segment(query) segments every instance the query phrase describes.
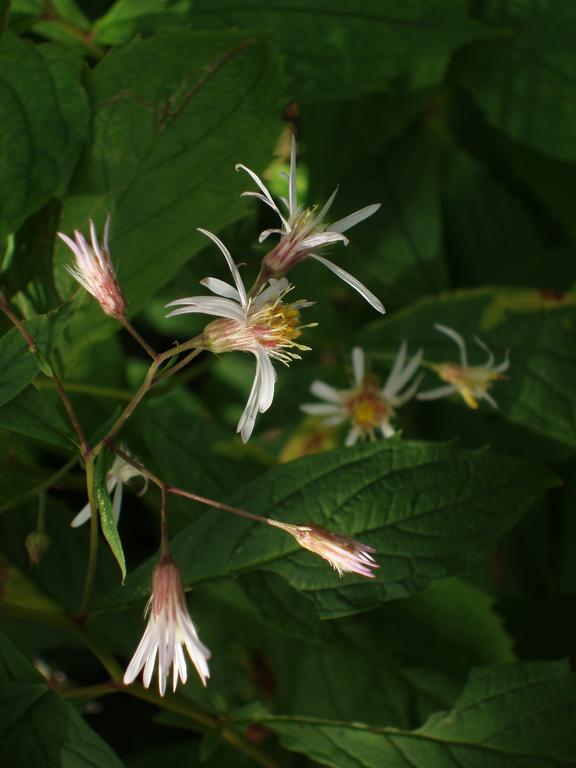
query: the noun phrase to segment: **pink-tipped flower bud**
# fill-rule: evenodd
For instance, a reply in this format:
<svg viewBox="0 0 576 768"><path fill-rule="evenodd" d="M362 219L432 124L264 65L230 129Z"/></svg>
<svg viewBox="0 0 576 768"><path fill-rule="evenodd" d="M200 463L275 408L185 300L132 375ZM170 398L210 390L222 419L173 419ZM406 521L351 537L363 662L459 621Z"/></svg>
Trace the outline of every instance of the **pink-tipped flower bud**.
<svg viewBox="0 0 576 768"><path fill-rule="evenodd" d="M90 219L91 246L77 229L74 233L74 240L62 233L57 233L61 240L70 248L75 258L75 265L66 267L69 273L96 299L105 313L118 320L125 318L126 303L115 273L114 267L110 258L109 241L110 215L108 216L105 225L102 247L98 241L94 224Z"/></svg>

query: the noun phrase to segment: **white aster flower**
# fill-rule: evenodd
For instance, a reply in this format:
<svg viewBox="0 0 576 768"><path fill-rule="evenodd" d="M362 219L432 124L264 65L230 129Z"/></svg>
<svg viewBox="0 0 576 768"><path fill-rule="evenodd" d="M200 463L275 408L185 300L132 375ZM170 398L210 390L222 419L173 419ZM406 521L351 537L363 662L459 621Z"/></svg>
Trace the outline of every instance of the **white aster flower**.
<svg viewBox="0 0 576 768"><path fill-rule="evenodd" d="M115 456L113 463L106 477L106 487L109 494L112 494L112 505L113 513L116 524L118 524L122 502L124 485L137 476L144 478L144 484L140 494L141 495L146 491L148 484L148 479L142 472L119 456ZM91 516L91 506L89 501L78 514L74 518L71 523L71 527L79 527L88 521ZM127 449L123 446L123 451L128 454Z"/></svg>
<svg viewBox="0 0 576 768"><path fill-rule="evenodd" d="M364 351L356 346L352 352L354 379L354 387L346 390L338 390L321 381L314 381L310 389L313 394L325 403L301 405L301 410L308 414L322 416L325 426L335 426L348 421L352 424L345 442L347 446L353 445L361 438L375 439L375 431L379 428L385 438L391 437L396 432L391 422L396 410L410 400L414 395L420 383L420 377L405 389L419 367L422 357L422 350L418 351L411 359L407 360L407 346L404 340L398 351L391 372L382 388L376 377L366 374Z"/></svg>
<svg viewBox="0 0 576 768"><path fill-rule="evenodd" d="M103 243L100 247L93 221L90 220L91 245L89 245L83 235L76 229L74 233L75 241L60 231L56 234L70 248L75 258L75 265L66 267L68 272L96 299L106 314L117 319L122 319L125 315L126 304L110 258L109 243L110 215L105 222Z"/></svg>
<svg viewBox="0 0 576 768"><path fill-rule="evenodd" d="M244 443L248 440L253 430L257 414L265 412L272 404L276 377L272 359L287 365L294 359L300 359L298 352L310 349L296 342L303 328L310 327L316 324L299 325L301 308L311 306L310 302L300 301L288 304L282 301L291 288L286 279L270 279L269 284L254 297L249 298L239 272L228 250L216 236L205 230L199 229L218 246L225 257L235 283L235 287L217 278L208 277L200 282L217 296L197 296L180 299L169 303L166 307L179 307L169 312L167 317L188 313L201 313L222 318L209 324L202 333L202 342L206 348L215 353L241 351L253 354L256 359L256 372L248 401L237 428Z"/></svg>
<svg viewBox="0 0 576 768"><path fill-rule="evenodd" d="M245 170L259 187L260 192L246 191L243 195L256 197L273 209L280 219L281 228L264 230L258 239L261 243L272 233L280 236L279 242L266 256L263 262L261 277L263 283L270 278L283 276L297 263L308 257L315 259L324 265L358 292L379 312L385 313L384 307L380 300L356 278L340 267L316 252L327 245L337 242L341 242L347 245L349 241L342 233L374 214L380 208L380 204L369 205L329 225L324 220L336 196L338 188L334 191L325 204L318 212L315 208L305 208L298 205L296 186L296 143L292 135L290 171L287 176L288 184L288 198L281 199L288 212L284 214L259 176L241 163L236 165L236 170Z"/></svg>
<svg viewBox="0 0 576 768"><path fill-rule="evenodd" d="M344 535L338 534L315 524L295 525L284 523L269 519L269 524L290 533L302 547L325 559L338 573L342 577L344 573L355 573L370 578L374 578L373 570L380 568L373 556L376 550L370 546Z"/></svg>
<svg viewBox="0 0 576 768"><path fill-rule="evenodd" d="M187 680L187 665L184 653L185 647L204 686L210 675L207 662L211 654L200 640L187 608L180 572L178 568L166 555L155 568L152 579L152 594L146 608L148 622L141 640L126 670L123 681L127 685L131 684L143 669L143 681L145 688L149 687L156 662L158 656L158 684L160 695L164 697L169 670L172 666L172 686L174 692L180 679L184 685Z"/></svg>
<svg viewBox="0 0 576 768"><path fill-rule="evenodd" d="M493 397L489 394L488 390L495 381L504 379L503 373L509 368L509 354L507 350L504 360L499 365L494 365L495 359L493 354L484 342L474 335L474 340L488 355L486 362L483 366L468 366L466 344L462 336L452 328L439 324L435 324L435 328L448 336L457 344L460 354L460 363L447 362L432 366L439 377L449 384L431 390L419 393L417 400L435 400L458 392L469 407L476 410L479 406L478 400L486 400L495 408L499 407Z"/></svg>

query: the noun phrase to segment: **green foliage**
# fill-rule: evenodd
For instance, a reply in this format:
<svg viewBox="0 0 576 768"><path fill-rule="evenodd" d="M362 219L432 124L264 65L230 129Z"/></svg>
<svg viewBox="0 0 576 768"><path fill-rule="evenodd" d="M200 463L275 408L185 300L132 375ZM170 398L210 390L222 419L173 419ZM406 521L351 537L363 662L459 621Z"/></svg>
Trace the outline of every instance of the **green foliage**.
<svg viewBox="0 0 576 768"><path fill-rule="evenodd" d="M572 201L576 184L574 8L570 0L289 0L16 0L0 4L0 754L13 766L177 766L297 768L568 768L576 765L576 688L565 661L576 649L575 495L576 441L576 227ZM308 231L315 252L360 280L387 308L382 317L324 265L306 257L302 236ZM255 295L281 254L297 262L287 275L294 289L269 301ZM251 299L238 303L221 281L232 282L229 263L198 227L216 234L229 250ZM120 452L137 463L133 473L124 465L122 515L116 522L109 471ZM196 312L166 319L170 301L201 296L192 309L226 310L223 320L203 334L210 317ZM376 202L381 208L344 233L349 242L326 234L332 223ZM127 314L119 323L103 312L113 271L126 300ZM276 212L237 163L256 172L290 221L279 224ZM70 526L87 501L87 476L99 525ZM401 383L395 361L404 341L415 370ZM245 444L235 431L242 414L257 413L253 434ZM510 366L489 380L484 344ZM144 662L143 680L124 686L125 669L133 657ZM468 365L462 366L458 346L435 325L449 326L467 342ZM459 389L430 403L416 397L451 380ZM57 233L89 241L80 262ZM109 255L90 249L91 221L102 249L109 216ZM296 189L299 208L287 214L280 199ZM210 675L205 687L196 673L207 650ZM338 192L321 226L313 221L336 188ZM296 138L297 172L289 184L292 136ZM65 266L81 268L86 285L78 285ZM217 337L222 351L217 360L208 343ZM181 571L183 595L168 559ZM166 695L156 693L166 672Z"/></svg>
<svg viewBox="0 0 576 768"><path fill-rule="evenodd" d="M2 704L0 720L0 741L13 766L37 768L47 765L66 765L72 768L121 768L121 763L108 746L88 726L72 705L66 702L48 686L40 675L5 636L0 635L0 700Z"/></svg>

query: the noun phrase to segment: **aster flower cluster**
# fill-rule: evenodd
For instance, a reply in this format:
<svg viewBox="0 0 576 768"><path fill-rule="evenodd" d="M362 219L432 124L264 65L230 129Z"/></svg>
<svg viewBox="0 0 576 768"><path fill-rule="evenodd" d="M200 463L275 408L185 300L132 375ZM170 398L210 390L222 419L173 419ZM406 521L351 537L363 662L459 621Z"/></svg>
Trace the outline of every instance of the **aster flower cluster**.
<svg viewBox="0 0 576 768"><path fill-rule="evenodd" d="M288 366L311 348L302 342L303 332L317 324L301 319L314 302L291 297L294 286L286 275L303 260L315 259L359 293L377 312L385 313L383 303L361 282L322 254L327 247L350 242L343 233L375 214L381 205L371 204L330 224L326 220L338 190L319 208L307 208L298 203L296 187L296 144L292 137L286 198L276 201L258 174L240 163L235 169L246 172L258 189L242 193L262 201L279 217L279 227L263 231L258 238L261 244L273 236L279 239L263 258L255 283L248 289L229 249L215 234L199 227L199 231L219 249L231 274L231 283L217 277L207 277L199 283L211 293L174 299L167 306L167 318L187 314L202 314L212 318L198 335L159 356L131 325L126 312L126 302L111 260L109 243L110 217L106 221L102 243L98 239L94 223L90 220L90 243L76 230L73 239L60 232L59 236L70 249L76 263L67 270L94 297L105 313L121 323L153 360L148 375L104 440L90 450L77 424L86 464L93 467L96 455L107 445L116 455L103 483L111 499L114 523L118 524L125 486L138 477L143 480L141 494L145 492L150 478L162 492L160 559L152 575L152 593L146 609L147 626L123 678L128 686L142 673L144 686L149 686L157 669L158 688L163 697L171 673L173 690L187 679L187 653L203 685L208 682L210 650L202 643L189 613L180 571L170 555L167 528L167 499L170 491L268 525L289 534L299 546L326 561L341 576L348 573L371 579L379 567L374 547L311 522L294 524L254 515L167 485L138 462L125 446L115 446L114 437L159 376L168 376L188 363L200 350L216 354L244 351L255 358L255 373L249 397L236 429L245 443L254 431L257 415L269 409L273 401L277 374L274 362ZM435 328L456 343L460 359L427 365L445 382L438 388L418 393L422 378L423 349L409 356L407 341L402 341L387 377L383 383L369 369L364 351L358 346L352 350L353 381L350 387L339 391L325 382L314 381L310 390L321 402L302 405L304 413L320 417L325 427L349 424L345 442L348 447L363 439L388 438L396 433L397 410L413 398L431 400L457 393L475 410L482 399L497 407L490 390L509 367L508 355L498 365L488 347L476 336L475 341L489 356L483 365L469 365L465 340L457 331L441 324ZM89 501L70 523L75 528L91 519L93 536L98 513L88 486ZM185 352L189 354L174 366L172 358Z"/></svg>
<svg viewBox="0 0 576 768"><path fill-rule="evenodd" d="M430 368L448 384L416 394L424 374L416 375L422 363L423 353L422 348L411 358L407 360L407 343L403 341L398 350L391 370L383 386L375 375L366 373L365 352L357 346L352 351L353 386L340 391L322 381L313 381L310 392L324 402L301 405L301 410L309 415L321 417L324 427L335 427L345 423L350 425L345 442L345 446L352 446L362 439L374 440L379 431L385 439L397 434L393 422L397 410L413 398L424 401L440 399L457 393L471 409L478 409L480 400L486 400L493 408L498 408L497 403L489 390L495 382L502 379L509 366L509 355L507 351L502 362L495 364L494 354L480 338L474 337L476 344L488 354L484 365L469 366L465 340L456 330L440 324L435 324L435 328L456 342L459 352L459 361L430 364Z"/></svg>
<svg viewBox="0 0 576 768"><path fill-rule="evenodd" d="M189 613L180 571L170 555L166 515L168 492L176 492L137 461L125 446L116 446L114 437L159 376L171 375L201 351L219 354L244 351L255 358L255 376L237 431L246 443L254 430L257 415L266 411L272 405L277 374L274 363L288 366L311 348L301 341L304 331L317 325L302 318L314 302L291 297L294 287L286 275L303 260L315 259L359 293L378 312L385 313L383 304L364 284L322 254L329 247L350 242L344 233L378 211L380 204L371 204L330 224L326 221L336 195L336 189L322 208L307 208L298 202L296 188L296 144L292 137L286 197L277 203L259 175L240 163L235 169L246 172L256 185L256 190L243 192L267 204L279 216L279 227L262 231L258 241L263 244L271 235L279 239L263 258L257 278L250 288L244 282L236 261L223 241L207 229L198 228L220 251L231 275L231 283L219 277L207 277L199 283L211 293L174 299L167 306L167 318L187 314L202 314L212 318L198 335L159 356L133 327L127 317L127 305L110 256L110 216L106 221L101 243L91 220L89 242L77 229L72 237L58 233L74 256L74 264L66 269L90 293L106 314L120 322L152 359L149 375L103 441L91 450L81 434L84 460L94 465L95 456L107 446L116 454L103 483L111 499L112 517L117 526L125 488L137 477L144 481L140 495L146 491L149 478L162 490L160 559L153 573L151 597L146 608L147 626L124 676L124 684L131 685L142 672L143 684L148 688L156 672L160 695L164 696L170 674L173 688L187 681L187 654L204 686L208 682L210 650L202 643ZM374 547L313 523L291 524L226 507L229 511L284 531L302 548L326 561L340 576L350 574L373 579L378 568ZM405 388L418 361L399 362L379 396L373 392L372 406L379 414L381 428L387 435L393 410L412 394L413 385ZM358 415L370 408L367 385L363 377L363 362L356 362L357 403L352 407ZM95 501L88 487L89 500L70 523L75 528L97 519L100 496ZM189 354L175 365L161 366L185 351ZM221 504L181 491L183 495L223 508ZM332 416L343 414L336 407ZM91 524L91 534L98 530Z"/></svg>

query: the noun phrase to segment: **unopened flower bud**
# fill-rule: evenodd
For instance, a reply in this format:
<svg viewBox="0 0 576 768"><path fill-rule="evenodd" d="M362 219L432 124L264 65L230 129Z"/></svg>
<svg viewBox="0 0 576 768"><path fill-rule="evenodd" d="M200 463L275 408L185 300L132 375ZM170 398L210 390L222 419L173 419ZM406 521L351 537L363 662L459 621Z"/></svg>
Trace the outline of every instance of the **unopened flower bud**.
<svg viewBox="0 0 576 768"><path fill-rule="evenodd" d="M286 531L294 537L300 546L318 555L324 559L337 571L340 576L347 572L354 573L373 579L375 575L371 569L379 568L373 557L375 549L347 536L338 534L312 523L304 525L294 525L282 523L278 521L269 520L269 524Z"/></svg>
<svg viewBox="0 0 576 768"><path fill-rule="evenodd" d="M110 257L109 240L110 216L108 216L105 226L102 247L98 241L94 224L90 219L91 246L77 229L74 233L74 240L62 233L56 233L71 250L74 255L76 262L74 266L67 266L68 271L98 302L105 313L114 318L120 320L125 317L126 303L115 273L115 270Z"/></svg>
<svg viewBox="0 0 576 768"><path fill-rule="evenodd" d="M33 531L26 536L25 545L31 565L38 565L49 548L51 543L47 534L42 531Z"/></svg>

